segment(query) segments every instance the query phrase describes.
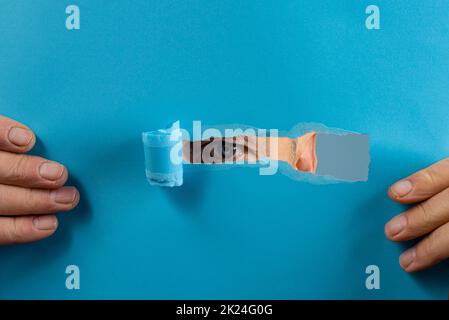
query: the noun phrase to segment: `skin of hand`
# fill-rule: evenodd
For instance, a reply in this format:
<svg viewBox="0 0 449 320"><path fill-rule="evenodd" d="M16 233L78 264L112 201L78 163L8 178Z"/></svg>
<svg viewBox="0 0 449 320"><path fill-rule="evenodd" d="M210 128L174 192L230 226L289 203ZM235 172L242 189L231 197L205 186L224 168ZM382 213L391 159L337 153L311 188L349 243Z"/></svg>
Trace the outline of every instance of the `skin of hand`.
<svg viewBox="0 0 449 320"><path fill-rule="evenodd" d="M27 127L13 120L0 116L0 245L30 242L45 238L53 234L59 225L54 213L70 210L77 206L80 197L76 187L64 187L68 177L68 171L63 165L40 157L24 154L32 149L36 141L34 133Z"/></svg>
<svg viewBox="0 0 449 320"><path fill-rule="evenodd" d="M397 182L391 186L388 192L390 198L397 202L405 204L415 204L414 206L390 220L385 227L385 234L391 241L400 242L423 237L418 244L402 253L399 260L401 267L408 272L415 272L429 267L449 258L449 158L433 164L429 167L417 172L406 178Z"/></svg>

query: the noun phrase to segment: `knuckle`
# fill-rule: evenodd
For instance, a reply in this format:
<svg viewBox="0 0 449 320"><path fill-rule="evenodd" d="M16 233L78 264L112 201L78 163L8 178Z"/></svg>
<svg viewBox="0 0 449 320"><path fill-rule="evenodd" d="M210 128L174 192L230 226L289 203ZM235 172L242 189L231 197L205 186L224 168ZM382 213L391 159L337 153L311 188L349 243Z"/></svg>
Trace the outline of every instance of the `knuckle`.
<svg viewBox="0 0 449 320"><path fill-rule="evenodd" d="M429 208L428 203L419 203L411 210L415 210L414 214L410 215L408 218L410 222L408 225L413 233L421 234L430 228L435 223L434 218L433 209Z"/></svg>
<svg viewBox="0 0 449 320"><path fill-rule="evenodd" d="M429 237L423 242L422 247L422 255L426 258L430 258L433 256L434 250L434 241L432 237Z"/></svg>
<svg viewBox="0 0 449 320"><path fill-rule="evenodd" d="M422 179L423 179L425 183L431 186L435 186L436 184L436 177L434 171L430 169L426 169L421 172Z"/></svg>
<svg viewBox="0 0 449 320"><path fill-rule="evenodd" d="M26 178L27 174L26 172L27 162L27 157L24 155L17 155L15 159L15 161L13 161L9 170L9 179L16 182L18 181L22 181Z"/></svg>
<svg viewBox="0 0 449 320"><path fill-rule="evenodd" d="M29 212L37 212L41 213L46 212L50 212L55 210L55 204L51 201L49 193L45 191L41 190L32 189L28 189L24 198L27 208Z"/></svg>
<svg viewBox="0 0 449 320"><path fill-rule="evenodd" d="M419 203L418 205L417 203L417 208L420 213L420 217L423 225L426 226L427 226L432 223L432 218L431 209L430 211L424 203Z"/></svg>
<svg viewBox="0 0 449 320"><path fill-rule="evenodd" d="M428 265L433 265L439 262L440 260L438 255L438 251L436 247L437 244L434 237L431 235L424 239L418 247L416 259L421 263Z"/></svg>
<svg viewBox="0 0 449 320"><path fill-rule="evenodd" d="M15 218L11 219L8 227L7 228L7 239L8 239L10 243L14 244L15 243L22 243L26 241L26 231L23 225L24 224L19 223L19 219L16 218L14 219Z"/></svg>

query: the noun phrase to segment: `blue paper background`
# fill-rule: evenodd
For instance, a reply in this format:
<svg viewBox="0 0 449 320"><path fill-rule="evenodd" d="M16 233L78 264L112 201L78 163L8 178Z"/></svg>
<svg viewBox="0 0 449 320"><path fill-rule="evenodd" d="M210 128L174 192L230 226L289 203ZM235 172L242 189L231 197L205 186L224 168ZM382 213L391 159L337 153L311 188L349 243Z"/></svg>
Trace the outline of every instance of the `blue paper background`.
<svg viewBox="0 0 449 320"><path fill-rule="evenodd" d="M393 181L449 155L449 1L300 1L114 1L0 0L0 113L18 119L34 129L40 140L35 152L68 165L73 183L82 191L82 202L75 212L60 215L60 229L52 238L30 245L0 248L0 298L178 298L195 299L224 298L280 299L301 298L360 298L364 299L417 298L447 299L449 272L447 263L417 275L404 274L396 261L404 246L388 242L383 235L384 223L404 208L387 199L386 190ZM192 120L202 120L204 124L245 123L259 127L287 130L297 123L311 121L370 134L372 163L368 183L317 185L295 182L281 175L259 177L257 169L242 168L224 171L186 173L184 186L176 189L153 188L146 183L140 132L159 128L176 118L190 125ZM81 290L71 292L65 288L65 266L75 264L81 268ZM81 8L81 31L65 30L65 7L71 3ZM373 263L381 268L381 290L369 291L365 288L365 267ZM381 8L381 31L365 29L365 8L372 3Z"/></svg>

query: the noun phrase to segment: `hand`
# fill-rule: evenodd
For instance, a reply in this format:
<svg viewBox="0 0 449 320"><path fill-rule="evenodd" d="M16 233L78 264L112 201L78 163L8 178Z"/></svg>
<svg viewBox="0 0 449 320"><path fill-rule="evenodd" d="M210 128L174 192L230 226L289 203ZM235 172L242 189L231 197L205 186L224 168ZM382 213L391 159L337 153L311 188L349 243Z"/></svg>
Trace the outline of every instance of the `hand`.
<svg viewBox="0 0 449 320"><path fill-rule="evenodd" d="M413 207L395 217L385 225L385 234L390 240L400 242L425 236L417 245L403 253L400 257L400 265L406 272L415 272L429 267L449 257L449 157L394 184L389 190L389 196L395 201L402 203L418 203Z"/></svg>
<svg viewBox="0 0 449 320"><path fill-rule="evenodd" d="M61 211L67 211L72 209L79 203L79 193L74 187L63 187L68 177L68 173L65 167L55 162L38 157L22 154L28 151L34 146L36 139L32 131L24 125L10 119L0 116L0 245L35 241L52 235L57 228L58 223L56 217L52 214Z"/></svg>

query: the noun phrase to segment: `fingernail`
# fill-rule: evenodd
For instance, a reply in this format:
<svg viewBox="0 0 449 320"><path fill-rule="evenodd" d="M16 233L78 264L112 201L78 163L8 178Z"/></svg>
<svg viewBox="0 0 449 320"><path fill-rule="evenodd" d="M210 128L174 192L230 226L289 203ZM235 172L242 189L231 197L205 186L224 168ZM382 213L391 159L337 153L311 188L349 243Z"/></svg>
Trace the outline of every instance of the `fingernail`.
<svg viewBox="0 0 449 320"><path fill-rule="evenodd" d="M401 180L403 181L396 182L391 188L391 190L394 196L397 197L403 197L409 193L412 189L413 187L412 183L408 180Z"/></svg>
<svg viewBox="0 0 449 320"><path fill-rule="evenodd" d="M56 203L63 204L70 204L74 202L77 194L77 190L75 188L71 187L64 187L59 189L52 192L52 195L53 199Z"/></svg>
<svg viewBox="0 0 449 320"><path fill-rule="evenodd" d="M414 248L412 248L408 250L401 254L399 261L400 264L403 269L406 269L412 264L416 257L416 249Z"/></svg>
<svg viewBox="0 0 449 320"><path fill-rule="evenodd" d="M57 163L53 162L45 162L40 166L39 171L39 173L41 177L47 180L55 181L59 179L62 175L64 171L64 167L61 165Z"/></svg>
<svg viewBox="0 0 449 320"><path fill-rule="evenodd" d="M17 146L22 147L27 146L31 141L33 137L32 133L28 130L21 128L15 127L10 130L8 137L10 142Z"/></svg>
<svg viewBox="0 0 449 320"><path fill-rule="evenodd" d="M36 229L41 230L52 230L56 229L57 225L57 220L55 216L40 216L38 217L34 217L33 220L33 224Z"/></svg>
<svg viewBox="0 0 449 320"><path fill-rule="evenodd" d="M406 226L407 222L407 221L406 217L402 214L400 214L388 222L385 229L388 237L393 237L397 235L403 231Z"/></svg>

